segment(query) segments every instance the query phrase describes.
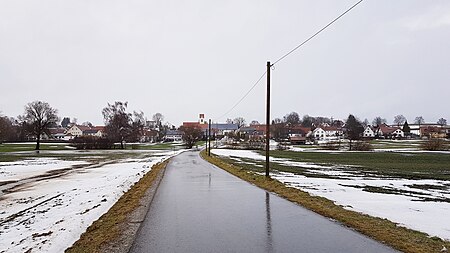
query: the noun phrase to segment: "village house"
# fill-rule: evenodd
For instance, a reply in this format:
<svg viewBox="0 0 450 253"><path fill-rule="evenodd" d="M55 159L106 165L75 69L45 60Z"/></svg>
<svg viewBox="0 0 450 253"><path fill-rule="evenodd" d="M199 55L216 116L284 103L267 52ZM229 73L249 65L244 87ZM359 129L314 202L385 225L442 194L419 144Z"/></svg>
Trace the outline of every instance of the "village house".
<svg viewBox="0 0 450 253"><path fill-rule="evenodd" d="M398 138L402 138L404 137L404 133L402 129L399 127L393 126L389 126L386 124L382 124L376 128L375 132L375 136L379 138L393 139Z"/></svg>
<svg viewBox="0 0 450 253"><path fill-rule="evenodd" d="M228 134L228 133L235 132L239 129L239 126L237 124L219 123L211 123L211 134L215 136L224 136Z"/></svg>
<svg viewBox="0 0 450 253"><path fill-rule="evenodd" d="M288 138L290 143L294 145L305 144L307 140L307 138L311 136L312 134L311 128L307 127L297 126L292 126L288 128Z"/></svg>
<svg viewBox="0 0 450 253"><path fill-rule="evenodd" d="M72 125L65 133L65 138L71 139L75 137L82 136L89 136L104 137L106 134L106 130L105 126L96 126L92 127L80 125Z"/></svg>
<svg viewBox="0 0 450 253"><path fill-rule="evenodd" d="M160 133L159 135L159 131L152 129L144 128L142 132L142 136L141 137L140 142L155 142L159 139Z"/></svg>
<svg viewBox="0 0 450 253"><path fill-rule="evenodd" d="M333 139L340 138L342 135L343 137L343 132L342 128L335 127L331 126L324 126L322 125L316 128L312 131L312 135L315 139L319 140L328 139Z"/></svg>
<svg viewBox="0 0 450 253"><path fill-rule="evenodd" d="M374 138L375 136L375 131L373 127L369 125L364 129L363 136L365 138Z"/></svg>
<svg viewBox="0 0 450 253"><path fill-rule="evenodd" d="M47 139L54 140L65 140L65 129L60 127L56 128L50 128L49 131L48 135L46 134L45 133L42 137L43 140Z"/></svg>
<svg viewBox="0 0 450 253"><path fill-rule="evenodd" d="M444 126L433 126L427 125L429 126L421 126L420 129L420 137L437 138L446 138L448 135L448 129Z"/></svg>
<svg viewBox="0 0 450 253"><path fill-rule="evenodd" d="M259 128L257 128L254 126L250 126L248 127L243 127L239 128L236 132L239 136L244 137L248 137L249 140L260 140L264 139L265 135L265 132Z"/></svg>
<svg viewBox="0 0 450 253"><path fill-rule="evenodd" d="M438 138L443 138L450 133L450 125L441 125L434 123L423 123L421 124L411 124L409 125L410 129L410 133L416 136L423 137L438 136L442 136Z"/></svg>
<svg viewBox="0 0 450 253"><path fill-rule="evenodd" d="M164 141L166 142L170 142L175 141L173 142L178 142L182 141L182 137L183 135L182 131L178 130L167 130L166 134L163 138Z"/></svg>

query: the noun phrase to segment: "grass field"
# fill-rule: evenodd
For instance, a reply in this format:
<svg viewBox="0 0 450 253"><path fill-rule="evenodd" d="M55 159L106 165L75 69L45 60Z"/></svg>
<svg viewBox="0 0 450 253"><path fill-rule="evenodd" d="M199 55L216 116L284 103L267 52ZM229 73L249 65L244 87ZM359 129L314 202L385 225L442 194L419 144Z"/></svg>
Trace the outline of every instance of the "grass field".
<svg viewBox="0 0 450 253"><path fill-rule="evenodd" d="M159 150L168 151L176 151L185 148L181 143L175 143L171 142L167 143L158 143L154 144L147 143L127 144L124 149L92 150L76 150L70 146L70 143L41 143L39 152L35 151L35 143L8 143L0 144L0 162L9 162L42 157L48 157L57 158L63 160L81 160L85 159L92 160L92 155L98 155L98 157L105 157L116 160L129 157L130 155L129 150L137 151L142 150L155 151ZM205 142L198 142L196 146L201 146Z"/></svg>
<svg viewBox="0 0 450 253"><path fill-rule="evenodd" d="M7 152L16 152L31 151L35 150L36 143L6 143L8 144L3 143L5 144L0 144L0 153ZM67 150L74 149L67 146L70 144L57 143L53 144L42 143L44 144L40 144L40 149L43 150Z"/></svg>
<svg viewBox="0 0 450 253"><path fill-rule="evenodd" d="M345 170L353 169L363 173L377 174L383 177L394 177L410 179L431 179L450 180L450 154L434 153L406 153L384 152L303 152L281 151L272 151L271 156L279 158L284 158L301 162L306 162L323 165L333 165L337 170L341 166L345 166ZM290 172L302 172L294 167L278 166L278 170Z"/></svg>

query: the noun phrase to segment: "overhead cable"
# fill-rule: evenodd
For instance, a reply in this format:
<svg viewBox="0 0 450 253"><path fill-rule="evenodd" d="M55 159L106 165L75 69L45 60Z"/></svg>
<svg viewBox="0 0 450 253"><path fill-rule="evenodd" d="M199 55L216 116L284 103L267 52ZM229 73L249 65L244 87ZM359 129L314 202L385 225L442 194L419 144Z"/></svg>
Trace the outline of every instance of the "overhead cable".
<svg viewBox="0 0 450 253"><path fill-rule="evenodd" d="M234 106L221 116L213 120L216 121L226 116L227 115L243 101L250 93L260 82L267 73L267 71L266 70L260 77L240 100L235 103Z"/></svg>
<svg viewBox="0 0 450 253"><path fill-rule="evenodd" d="M297 46L281 57L272 64L273 65L277 64L279 62L295 51L308 42L319 34L330 26L342 17L349 12L363 1L364 0L360 0L344 12L337 17L322 28L314 34L301 43Z"/></svg>

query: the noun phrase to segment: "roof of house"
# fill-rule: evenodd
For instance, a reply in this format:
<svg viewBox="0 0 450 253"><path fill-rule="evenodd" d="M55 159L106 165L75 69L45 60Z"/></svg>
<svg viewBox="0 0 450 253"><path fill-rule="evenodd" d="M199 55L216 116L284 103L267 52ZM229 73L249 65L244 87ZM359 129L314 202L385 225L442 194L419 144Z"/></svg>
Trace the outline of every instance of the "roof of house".
<svg viewBox="0 0 450 253"><path fill-rule="evenodd" d="M84 130L83 133L84 134L95 134L99 131L95 129L86 129L88 130Z"/></svg>
<svg viewBox="0 0 450 253"><path fill-rule="evenodd" d="M236 124L220 123L212 123L211 126L212 129L219 130L235 130L239 129L239 126Z"/></svg>
<svg viewBox="0 0 450 253"><path fill-rule="evenodd" d="M250 127L254 127L257 131L266 131L266 125L264 124L260 124L256 125L250 125Z"/></svg>
<svg viewBox="0 0 450 253"><path fill-rule="evenodd" d="M167 130L166 135L166 136L169 135L181 135L183 134L182 131L178 130Z"/></svg>
<svg viewBox="0 0 450 253"><path fill-rule="evenodd" d="M54 135L55 134L64 134L66 130L63 128L50 128L49 131L49 133Z"/></svg>
<svg viewBox="0 0 450 253"><path fill-rule="evenodd" d="M399 127L395 127L389 126L385 124L381 124L378 128L383 132L381 133L388 134L392 133L397 130L401 130L401 128Z"/></svg>
<svg viewBox="0 0 450 253"><path fill-rule="evenodd" d="M85 131L90 129L90 127L81 125L75 125L70 128L76 127L82 131L84 132Z"/></svg>
<svg viewBox="0 0 450 253"><path fill-rule="evenodd" d="M343 129L335 126L321 126L322 129L326 131L340 131Z"/></svg>
<svg viewBox="0 0 450 253"><path fill-rule="evenodd" d="M95 126L90 129L93 129L99 131L105 131L106 127L107 126Z"/></svg>
<svg viewBox="0 0 450 253"><path fill-rule="evenodd" d="M183 127L197 127L203 130L207 129L208 128L208 124L201 124L198 122L183 122Z"/></svg>

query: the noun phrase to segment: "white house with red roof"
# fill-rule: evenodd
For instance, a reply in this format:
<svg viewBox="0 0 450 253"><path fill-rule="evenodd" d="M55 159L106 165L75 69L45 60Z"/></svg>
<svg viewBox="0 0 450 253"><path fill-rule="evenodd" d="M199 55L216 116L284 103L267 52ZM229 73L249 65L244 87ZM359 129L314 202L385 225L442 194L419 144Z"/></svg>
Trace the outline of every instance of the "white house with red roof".
<svg viewBox="0 0 450 253"><path fill-rule="evenodd" d="M375 135L379 137L390 138L400 138L404 137L404 133L402 129L399 127L389 126L386 124L382 124L376 128Z"/></svg>
<svg viewBox="0 0 450 253"><path fill-rule="evenodd" d="M342 128L340 128L332 126L325 126L321 125L313 130L312 132L312 136L316 139L320 139L333 138L339 137L343 135L343 131Z"/></svg>
<svg viewBox="0 0 450 253"><path fill-rule="evenodd" d="M79 136L90 136L103 137L105 134L105 126L96 126L92 127L80 125L72 125L66 132L66 136L70 136L72 138Z"/></svg>

